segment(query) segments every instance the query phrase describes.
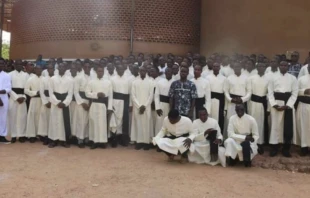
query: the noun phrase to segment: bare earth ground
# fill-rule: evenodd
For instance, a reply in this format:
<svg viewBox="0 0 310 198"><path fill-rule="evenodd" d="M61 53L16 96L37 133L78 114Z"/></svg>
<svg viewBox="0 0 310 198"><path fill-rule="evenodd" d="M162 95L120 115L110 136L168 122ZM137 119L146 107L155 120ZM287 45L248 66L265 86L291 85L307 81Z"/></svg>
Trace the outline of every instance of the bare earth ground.
<svg viewBox="0 0 310 198"><path fill-rule="evenodd" d="M310 175L288 171L257 168L246 169L241 165L231 168L213 167L205 165L171 163L167 162L166 157L163 153L158 153L154 150L148 151L137 151L132 148L102 149L92 150L73 147L67 149L60 147L50 149L38 143L32 144L28 143L23 144L17 143L9 145L0 145L0 198L14 198L27 197L31 198L44 197L60 198L64 197L75 198L85 197L89 198L100 197L146 197L150 198L175 197L210 197L214 198L253 197L275 198L310 197ZM265 157L259 156L255 164L259 164ZM273 160L281 160L281 158L274 158ZM310 158L307 157L308 163Z"/></svg>

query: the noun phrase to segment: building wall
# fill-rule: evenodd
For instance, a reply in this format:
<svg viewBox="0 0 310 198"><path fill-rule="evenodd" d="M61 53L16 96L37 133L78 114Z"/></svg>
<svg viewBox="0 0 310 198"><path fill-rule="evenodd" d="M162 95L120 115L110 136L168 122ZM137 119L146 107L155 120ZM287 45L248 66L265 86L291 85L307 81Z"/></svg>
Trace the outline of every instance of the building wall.
<svg viewBox="0 0 310 198"><path fill-rule="evenodd" d="M128 55L130 51L130 21L132 0L39 0L19 0L14 6L12 16L12 28L11 50L10 54L12 59L19 58L36 58L38 54L42 54L46 57L56 57L61 56L65 58L97 58L112 54ZM200 0L135 0L134 45L134 53L142 52L149 53L168 53L183 54L190 50L196 51L199 50L200 36Z"/></svg>
<svg viewBox="0 0 310 198"><path fill-rule="evenodd" d="M310 17L310 1L302 0L248 0L202 0L201 29L201 53L206 55L215 52L221 52L231 54L235 52L246 53L263 53L269 56L278 53L284 53L287 51L296 50L302 53L302 62L310 50L310 26L308 20Z"/></svg>

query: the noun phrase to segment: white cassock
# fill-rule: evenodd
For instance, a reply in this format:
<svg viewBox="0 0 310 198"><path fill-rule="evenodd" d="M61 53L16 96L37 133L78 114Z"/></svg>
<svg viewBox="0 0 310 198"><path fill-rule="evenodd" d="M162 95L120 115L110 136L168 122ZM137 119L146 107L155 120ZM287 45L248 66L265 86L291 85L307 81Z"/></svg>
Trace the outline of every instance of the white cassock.
<svg viewBox="0 0 310 198"><path fill-rule="evenodd" d="M298 77L299 80L300 78L309 74L308 69L308 64L307 64L303 66L300 71Z"/></svg>
<svg viewBox="0 0 310 198"><path fill-rule="evenodd" d="M152 117L151 104L153 99L154 91L154 85L153 81L149 78L145 77L143 80L141 77L137 77L135 81L132 84L132 94L131 92L132 98L133 110L131 132L131 141L134 141L138 143L146 143L146 144L150 143L151 139L151 134L153 130L152 125ZM139 112L139 108L144 105L146 108L142 116Z"/></svg>
<svg viewBox="0 0 310 198"><path fill-rule="evenodd" d="M80 140L83 140L88 137L89 131L89 112L85 110L84 109L82 105L84 103L89 105L89 100L86 96L85 90L86 90L87 85L90 80L90 76L84 74L75 78L74 83L74 96L76 105L72 115L72 120L71 118L72 123L71 127L72 135L76 137Z"/></svg>
<svg viewBox="0 0 310 198"><path fill-rule="evenodd" d="M174 75L172 77L174 81L179 80L180 80L180 75L178 74Z"/></svg>
<svg viewBox="0 0 310 198"><path fill-rule="evenodd" d="M160 130L161 130L164 118L167 116L170 110L170 106L169 101L170 100L169 95L169 90L171 85L174 80L174 79L167 80L166 78L157 82L155 92L154 98L155 104L155 108L156 110L160 110L161 109L163 113L162 116L158 116L156 113L155 136L156 136Z"/></svg>
<svg viewBox="0 0 310 198"><path fill-rule="evenodd" d="M265 137L264 133L265 129L265 124L269 122L265 123L265 107L267 112L268 108L268 104L267 97L268 91L269 77L266 75L261 76L257 74L253 76L249 78L249 82L251 85L251 98L248 102L248 114L255 118L256 121L258 126L259 136L260 137L257 143L259 144L263 144L265 143L264 139Z"/></svg>
<svg viewBox="0 0 310 198"><path fill-rule="evenodd" d="M76 101L74 92L75 88L76 81L77 81L79 76L77 75L74 77L73 78L70 74L70 76L73 82L73 94L72 99L69 105L70 117L71 131L72 135L76 136L75 135L75 132L71 129L73 129L73 124L76 124L74 123L73 122L73 116L76 109L77 103Z"/></svg>
<svg viewBox="0 0 310 198"><path fill-rule="evenodd" d="M112 80L110 79L115 76L115 73L114 73L111 75L110 73L106 72L104 73L104 77L102 77L108 80Z"/></svg>
<svg viewBox="0 0 310 198"><path fill-rule="evenodd" d="M271 123L272 123L271 127L269 143L274 144L284 143L284 121L285 111L277 111L273 106L277 105L281 106L286 105L293 109L293 143L298 145L300 144L298 140L300 140L296 132L295 111L294 105L296 101L298 94L298 83L296 77L288 73L283 74L275 75L273 79L271 79L268 88L268 97L271 108L270 112L271 118ZM287 92L291 94L286 104L283 100L277 100L274 95L276 92L283 94Z"/></svg>
<svg viewBox="0 0 310 198"><path fill-rule="evenodd" d="M38 133L38 129L40 114L42 103L40 96L40 95L36 94L40 91L40 84L43 77L42 76L38 77L36 74L28 79L26 84L25 87L25 94L27 94L31 98L28 112L27 121L26 133L26 137L32 138L36 137Z"/></svg>
<svg viewBox="0 0 310 198"><path fill-rule="evenodd" d="M49 139L53 140L68 141L68 139L66 139L66 135L65 124L69 125L67 128L70 128L70 122L70 118L69 120L65 122L64 119L68 120L63 115L63 111L67 111L67 109L63 109L58 107L57 105L61 102L65 104L65 108L69 108L73 95L73 88L74 86L72 78L66 75L60 76L61 75L57 75L50 78L49 83L49 93L51 105L50 116L48 135Z"/></svg>
<svg viewBox="0 0 310 198"><path fill-rule="evenodd" d="M212 118L213 118L218 121L220 125L223 125L224 123L224 113L225 101L224 86L226 79L223 75L219 73L216 77L213 72L209 75L206 78L210 84L211 94L211 107L209 112L209 116Z"/></svg>
<svg viewBox="0 0 310 198"><path fill-rule="evenodd" d="M167 67L167 66L164 67L158 66L159 72L163 74L160 75L161 78L165 78L165 71Z"/></svg>
<svg viewBox="0 0 310 198"><path fill-rule="evenodd" d="M136 80L138 76L137 77L133 75L132 75L128 76L128 77L130 84L130 103L132 108L132 96L131 92L132 88L132 83L133 85L134 80ZM132 121L132 112L133 111L129 112L129 135L131 134L131 130L133 122Z"/></svg>
<svg viewBox="0 0 310 198"><path fill-rule="evenodd" d="M8 115L7 117L9 106L9 102L8 95L11 91L11 80L10 75L6 73L3 71L1 71L0 74L0 90L4 90L7 92L4 94L0 94L0 99L2 100L3 106L0 106L0 136L6 136L7 134L7 121Z"/></svg>
<svg viewBox="0 0 310 198"><path fill-rule="evenodd" d="M192 121L188 118L181 115L181 119L175 124L171 124L168 118L169 117L165 117L162 128L155 138L153 138L153 144L156 145L162 150L169 153L174 155L178 155L179 151L182 154L188 150L183 144L185 139L189 138L193 141L195 134L193 127ZM190 150L193 151L194 147L191 144ZM174 136L175 140L170 138Z"/></svg>
<svg viewBox="0 0 310 198"><path fill-rule="evenodd" d="M213 73L213 70L211 70L207 67L209 66L205 66L203 69L203 73L202 71L201 75L203 78L207 78L207 76Z"/></svg>
<svg viewBox="0 0 310 198"><path fill-rule="evenodd" d="M256 75L258 73L257 69L253 69L250 73L248 70L243 70L242 75L244 75L248 77L250 77Z"/></svg>
<svg viewBox="0 0 310 198"><path fill-rule="evenodd" d="M257 156L257 141L259 138L258 129L256 121L253 117L247 114L245 114L240 118L236 115L231 116L228 127L228 139L225 140L224 144L226 149L225 154L225 156L230 157L234 159L238 156L240 161L243 161L243 156L241 143L245 140L246 136L252 134L253 139L254 137L254 142L249 143L252 150L251 157L252 160L256 154Z"/></svg>
<svg viewBox="0 0 310 198"><path fill-rule="evenodd" d="M191 81L195 84L197 90L198 98L195 99L196 102L195 103L194 119L197 118L198 112L198 111L201 107L205 107L209 113L211 110L211 93L210 84L205 78L201 77L197 78L193 78Z"/></svg>
<svg viewBox="0 0 310 198"><path fill-rule="evenodd" d="M159 132L157 131L156 130L156 124L157 116L158 116L156 111L155 100L155 91L157 83L161 80L164 79L163 77L159 76L158 77L154 79L155 78L150 78L153 82L154 91L153 95L153 99L151 104L151 108L152 112L151 111L152 116L152 120L151 124L152 128L151 135L150 133L151 138L155 137L155 135Z"/></svg>
<svg viewBox="0 0 310 198"><path fill-rule="evenodd" d="M230 65L225 66L221 65L220 74L221 74L227 78L228 77L233 74L234 74L234 70L232 69Z"/></svg>
<svg viewBox="0 0 310 198"><path fill-rule="evenodd" d="M41 78L40 85L40 95L42 103L41 109L40 110L40 114L38 128L38 135L42 136L43 137L47 137L48 135L49 126L50 114L50 108L46 108L48 107L44 106L50 102L49 97L49 82L51 78L50 76L46 76L46 77Z"/></svg>
<svg viewBox="0 0 310 198"><path fill-rule="evenodd" d="M217 139L223 140L223 135L222 137L220 126L219 128L218 122L214 119L209 117L206 122L202 122L200 119L196 119L193 123L193 130L195 131L196 135L193 142L194 150L194 152L190 152L188 156L189 161L192 162L200 164L204 163L212 165L216 165L220 163L225 167L226 163L224 153L225 155L225 148L221 147L219 147L219 149L218 153L219 157L217 161L213 162L211 162L210 148L210 141L206 139L209 135L205 136L204 133L209 129L213 129L217 130L216 140ZM221 161L219 160L222 159Z"/></svg>
<svg viewBox="0 0 310 198"><path fill-rule="evenodd" d="M130 98L131 87L131 83L132 83L130 78L124 74L122 75L124 76L120 76L117 74L110 79L113 89L113 105L114 113L116 121L116 127L112 128L112 132L119 134L129 135L129 107L131 107L132 106ZM124 116L125 113L125 118Z"/></svg>
<svg viewBox="0 0 310 198"><path fill-rule="evenodd" d="M46 70L48 69L45 69L43 70L41 75L44 77L48 77L49 75L48 71ZM54 71L54 75L58 75L59 73L58 69L55 69Z"/></svg>
<svg viewBox="0 0 310 198"><path fill-rule="evenodd" d="M96 79L97 78L97 74L94 68L91 68L90 73L90 78L92 79Z"/></svg>
<svg viewBox="0 0 310 198"><path fill-rule="evenodd" d="M278 67L276 72L273 72L271 67L267 67L265 71L265 74L272 73L280 73L280 71Z"/></svg>
<svg viewBox="0 0 310 198"><path fill-rule="evenodd" d="M112 110L113 96L113 90L111 82L103 77L102 79L97 78L90 81L87 86L86 91L86 97L92 99L92 103L89 112L89 140L95 143L106 143L108 140L108 125L107 110ZM98 99L98 93L105 93L105 99ZM106 107L106 101L108 105Z"/></svg>
<svg viewBox="0 0 310 198"><path fill-rule="evenodd" d="M245 103L250 99L251 95L251 85L252 84L248 83L247 76L243 75L238 76L234 74L231 74L226 80L224 86L224 91L226 99L227 105L227 112L225 124L225 128L223 133L224 137L227 137L226 131L225 129L227 128L229 120L231 116L236 114L235 109L235 103L231 103L232 97L233 95L240 96L243 102L244 103Z"/></svg>
<svg viewBox="0 0 310 198"><path fill-rule="evenodd" d="M298 83L299 91L298 93L299 97L299 103L297 109L296 115L297 129L298 135L300 139L299 142L301 142L301 147L310 147L310 135L309 131L310 127L310 97L309 95L305 95L304 93L306 89L310 89L310 75L308 74L304 76L303 76L298 79Z"/></svg>
<svg viewBox="0 0 310 198"><path fill-rule="evenodd" d="M29 75L23 71L19 72L15 70L9 73L11 79L12 91L9 93L10 97L9 101L8 122L8 131L11 137L15 138L16 137L25 137L26 133L27 112L26 101L26 96L24 93L24 87L29 77ZM18 104L17 99L21 97L25 98L25 100L22 104Z"/></svg>

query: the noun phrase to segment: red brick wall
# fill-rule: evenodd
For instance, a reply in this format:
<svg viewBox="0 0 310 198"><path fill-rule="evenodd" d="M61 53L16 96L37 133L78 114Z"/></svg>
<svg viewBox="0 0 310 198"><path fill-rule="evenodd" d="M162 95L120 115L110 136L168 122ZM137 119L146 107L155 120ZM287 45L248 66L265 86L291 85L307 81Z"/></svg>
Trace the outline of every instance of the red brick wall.
<svg viewBox="0 0 310 198"><path fill-rule="evenodd" d="M15 5L13 9L12 27L11 58L35 58L39 52L47 56L61 56L69 58L101 57L112 53L128 55L130 48L130 30L131 0L20 0ZM164 52L185 53L187 50L199 48L200 32L200 0L135 0L135 13L134 52L138 52L144 50L150 53Z"/></svg>

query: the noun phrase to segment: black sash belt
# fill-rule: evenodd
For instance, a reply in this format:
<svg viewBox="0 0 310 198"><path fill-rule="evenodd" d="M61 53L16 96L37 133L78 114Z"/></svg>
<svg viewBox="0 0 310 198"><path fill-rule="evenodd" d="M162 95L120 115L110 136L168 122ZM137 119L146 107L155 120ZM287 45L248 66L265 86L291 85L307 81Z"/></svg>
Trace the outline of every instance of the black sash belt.
<svg viewBox="0 0 310 198"><path fill-rule="evenodd" d="M265 143L268 143L269 141L268 131L269 131L268 121L267 110L267 97L265 96L259 96L252 94L251 97L251 101L259 103L262 103L264 110L264 139Z"/></svg>
<svg viewBox="0 0 310 198"><path fill-rule="evenodd" d="M22 88L12 88L12 92L13 91L17 94L24 94L24 89Z"/></svg>
<svg viewBox="0 0 310 198"><path fill-rule="evenodd" d="M66 141L68 142L70 138L71 134L70 116L70 114L69 107L65 107L61 110L63 110L64 128L65 128ZM66 98L68 94L66 93L61 94L59 93L54 92L54 94L57 99L62 101L63 102Z"/></svg>
<svg viewBox="0 0 310 198"><path fill-rule="evenodd" d="M86 100L88 100L88 98L86 96L85 92L80 91L79 93L80 97Z"/></svg>
<svg viewBox="0 0 310 198"><path fill-rule="evenodd" d="M129 104L130 96L129 94L125 94L116 92L113 92L113 99L119 100L123 100L124 101L123 114L123 121L122 130L123 134L128 135L129 135Z"/></svg>
<svg viewBox="0 0 310 198"><path fill-rule="evenodd" d="M298 99L298 101L306 104L310 104L310 97L306 96L299 96Z"/></svg>
<svg viewBox="0 0 310 198"><path fill-rule="evenodd" d="M242 98L243 96L232 94L230 94L230 97L233 98ZM248 113L247 102L245 102L243 103L245 108L245 112Z"/></svg>
<svg viewBox="0 0 310 198"><path fill-rule="evenodd" d="M287 144L291 144L291 143L293 136L293 110L291 109L286 109L284 112L284 143ZM274 94L275 100L280 100L285 102L285 105L291 96L291 93L289 92L282 93L278 92L275 92Z"/></svg>
<svg viewBox="0 0 310 198"><path fill-rule="evenodd" d="M195 101L195 105L196 117L198 120L199 116L199 110L200 110L204 107L205 101L205 97L201 98L196 98Z"/></svg>
<svg viewBox="0 0 310 198"><path fill-rule="evenodd" d="M216 140L217 135L217 131L212 131L208 136L206 139L209 140L210 146L210 154L218 154L218 145L213 142Z"/></svg>
<svg viewBox="0 0 310 198"><path fill-rule="evenodd" d="M160 95L160 102L167 103L171 102L170 101L170 97L164 95Z"/></svg>
<svg viewBox="0 0 310 198"><path fill-rule="evenodd" d="M219 125L220 127L222 132L224 129L224 115L225 101L225 97L224 93L211 92L211 99L215 98L215 99L219 100L219 110L218 114L219 118L218 118Z"/></svg>
<svg viewBox="0 0 310 198"><path fill-rule="evenodd" d="M168 138L173 140L180 137L188 137L189 135L189 133L185 133L187 134L184 134L180 136L178 136L178 137L171 134L169 135L171 136L166 136L163 138Z"/></svg>
<svg viewBox="0 0 310 198"><path fill-rule="evenodd" d="M44 95L47 97L49 97L49 91L48 90L44 90Z"/></svg>
<svg viewBox="0 0 310 198"><path fill-rule="evenodd" d="M101 103L106 105L106 108L108 108L108 97L103 97L105 98L93 99L92 98L92 103Z"/></svg>

